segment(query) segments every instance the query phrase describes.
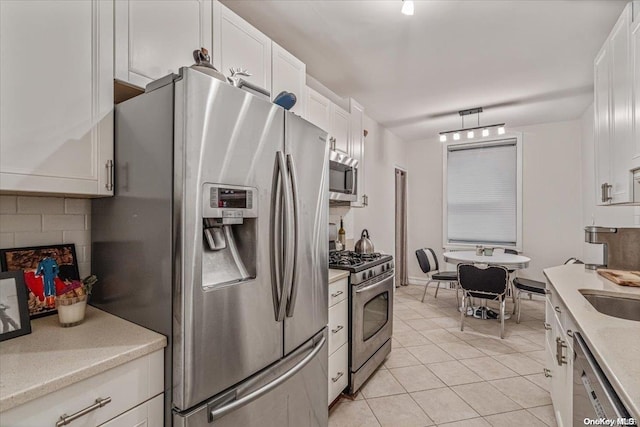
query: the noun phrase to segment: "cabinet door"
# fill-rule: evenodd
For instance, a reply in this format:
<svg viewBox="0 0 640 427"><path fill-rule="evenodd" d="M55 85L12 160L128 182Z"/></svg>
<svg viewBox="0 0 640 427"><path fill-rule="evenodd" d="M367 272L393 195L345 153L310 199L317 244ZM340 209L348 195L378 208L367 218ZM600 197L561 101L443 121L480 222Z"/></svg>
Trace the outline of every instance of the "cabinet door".
<svg viewBox="0 0 640 427"><path fill-rule="evenodd" d="M335 139L334 144L334 150L348 154L349 152L350 116L348 112L334 104L330 103L331 118L330 133Z"/></svg>
<svg viewBox="0 0 640 427"><path fill-rule="evenodd" d="M171 73L177 73L180 67L194 64L193 51L202 47L212 50L212 21L211 0L116 0L115 5L115 78L143 88L150 82Z"/></svg>
<svg viewBox="0 0 640 427"><path fill-rule="evenodd" d="M0 40L2 55L0 70L0 141L0 190L11 191L61 193L83 195L113 194L108 182L106 162L113 159L113 1L6 1L0 1ZM24 58L37 51L37 64L30 64Z"/></svg>
<svg viewBox="0 0 640 427"><path fill-rule="evenodd" d="M350 103L350 130L349 153L350 157L359 160L357 182L357 191L358 201L350 203L352 207L363 207L367 205L367 197L365 189L365 157L364 116L364 107L351 98Z"/></svg>
<svg viewBox="0 0 640 427"><path fill-rule="evenodd" d="M330 100L314 90L307 87L307 120L324 130L330 133L331 121L331 117L330 112L331 104Z"/></svg>
<svg viewBox="0 0 640 427"><path fill-rule="evenodd" d="M633 130L634 151L632 163L632 168L640 168L640 15L634 23L632 30L632 43L633 73L633 113L634 115ZM638 3L638 7L636 9L640 10L640 3Z"/></svg>
<svg viewBox="0 0 640 427"><path fill-rule="evenodd" d="M611 80L610 84L611 96L611 165L612 203L622 203L630 201L631 176L630 172L632 156L635 144L632 140L632 102L631 49L630 45L631 5L629 4L617 22L611 34L609 43L610 47L610 72Z"/></svg>
<svg viewBox="0 0 640 427"><path fill-rule="evenodd" d="M601 184L611 183L610 144L610 81L609 74L610 52L606 44L596 58L594 64L594 131L596 168L595 172L596 182L596 204L601 205L610 203L603 199Z"/></svg>
<svg viewBox="0 0 640 427"><path fill-rule="evenodd" d="M245 68L252 76L242 78L252 83L271 92L271 62L272 56L270 39L218 1L213 2L213 32L214 38L213 63L216 68L226 75L230 75L229 68Z"/></svg>
<svg viewBox="0 0 640 427"><path fill-rule="evenodd" d="M292 92L296 95L297 101L290 111L294 112L300 116L305 117L306 113L306 102L307 98L306 91L306 65L294 56L272 41L272 100L282 91Z"/></svg>
<svg viewBox="0 0 640 427"><path fill-rule="evenodd" d="M160 394L152 399L132 409L109 421L101 425L101 427L151 427L163 425L163 409L164 401L163 394Z"/></svg>

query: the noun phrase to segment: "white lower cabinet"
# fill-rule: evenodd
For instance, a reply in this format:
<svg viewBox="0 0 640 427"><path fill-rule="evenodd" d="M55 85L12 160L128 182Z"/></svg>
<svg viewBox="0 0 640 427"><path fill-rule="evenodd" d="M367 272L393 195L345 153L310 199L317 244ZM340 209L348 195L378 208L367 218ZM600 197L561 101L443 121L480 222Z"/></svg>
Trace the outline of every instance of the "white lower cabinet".
<svg viewBox="0 0 640 427"><path fill-rule="evenodd" d="M329 356L328 369L328 401L330 405L348 385L348 324L349 320L348 313L348 278L344 278L329 284L328 302L329 308L328 319L329 327L328 352Z"/></svg>
<svg viewBox="0 0 640 427"><path fill-rule="evenodd" d="M159 426L163 424L164 350L159 350L151 354L139 358L11 409L0 414L1 424L14 427L53 426L64 418L90 408L94 408L71 422L74 427L95 427L103 424L110 427L121 426ZM96 403L97 399L111 400L100 408Z"/></svg>

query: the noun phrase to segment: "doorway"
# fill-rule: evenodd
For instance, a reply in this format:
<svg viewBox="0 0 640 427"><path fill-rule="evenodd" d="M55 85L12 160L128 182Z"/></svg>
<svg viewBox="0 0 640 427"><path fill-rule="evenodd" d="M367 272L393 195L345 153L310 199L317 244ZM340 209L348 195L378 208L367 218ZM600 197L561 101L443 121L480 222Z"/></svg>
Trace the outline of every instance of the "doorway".
<svg viewBox="0 0 640 427"><path fill-rule="evenodd" d="M397 167L395 170L395 259L396 281L396 286L404 286L408 285L407 261L407 172Z"/></svg>

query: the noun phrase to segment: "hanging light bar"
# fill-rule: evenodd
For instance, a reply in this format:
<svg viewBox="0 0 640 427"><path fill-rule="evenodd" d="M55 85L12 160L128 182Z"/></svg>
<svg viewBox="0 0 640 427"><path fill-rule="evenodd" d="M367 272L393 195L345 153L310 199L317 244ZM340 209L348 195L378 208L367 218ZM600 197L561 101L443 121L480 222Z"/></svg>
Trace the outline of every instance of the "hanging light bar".
<svg viewBox="0 0 640 427"><path fill-rule="evenodd" d="M465 135L467 139L474 139L476 135L475 131L479 131L482 137L486 137L491 134L491 130L497 128L496 135L504 135L506 132L505 123L486 125L479 126L479 114L483 112L483 108L481 107L471 109L459 111L459 114L462 118L462 128L458 129L439 132L439 138L440 142L446 142L448 139L448 135L452 135L453 140L457 141L461 139L461 134ZM464 117L473 114L478 114L478 121L477 126L471 127L464 127Z"/></svg>

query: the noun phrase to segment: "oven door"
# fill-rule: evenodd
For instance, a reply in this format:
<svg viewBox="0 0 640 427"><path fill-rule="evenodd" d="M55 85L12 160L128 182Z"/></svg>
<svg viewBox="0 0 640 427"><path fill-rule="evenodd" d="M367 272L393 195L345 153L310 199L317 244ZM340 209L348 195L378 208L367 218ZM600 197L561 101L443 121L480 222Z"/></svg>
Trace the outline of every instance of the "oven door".
<svg viewBox="0 0 640 427"><path fill-rule="evenodd" d="M391 338L392 334L394 275L395 271L391 270L359 285L352 287L351 342L352 347L351 358L351 370L356 371L381 347Z"/></svg>

